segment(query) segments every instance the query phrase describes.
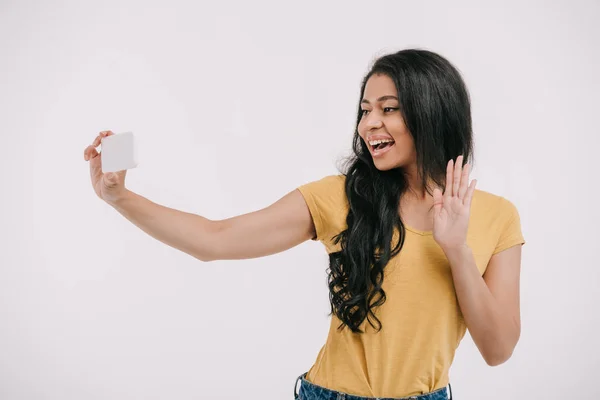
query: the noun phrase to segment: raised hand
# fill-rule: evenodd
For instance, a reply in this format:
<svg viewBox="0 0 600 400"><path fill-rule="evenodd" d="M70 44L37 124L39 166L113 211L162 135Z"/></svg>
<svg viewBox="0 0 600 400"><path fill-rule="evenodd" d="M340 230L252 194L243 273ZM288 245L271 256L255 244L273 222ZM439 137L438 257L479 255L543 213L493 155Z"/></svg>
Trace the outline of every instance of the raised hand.
<svg viewBox="0 0 600 400"><path fill-rule="evenodd" d="M84 153L84 161L90 161L90 173L92 185L97 196L109 203L113 202L123 195L126 190L124 185L126 173L126 170L113 173L103 174L100 153L95 149L100 145L103 138L115 134L110 131L102 131L95 139L91 145L85 148Z"/></svg>
<svg viewBox="0 0 600 400"><path fill-rule="evenodd" d="M466 164L464 168L462 167L463 159L462 155L456 159L456 166L452 159L447 164L446 187L444 193L438 188L434 189L434 218L433 235L434 239L445 252L466 245L466 241L470 212L471 202L477 180L472 180L469 186L470 164Z"/></svg>

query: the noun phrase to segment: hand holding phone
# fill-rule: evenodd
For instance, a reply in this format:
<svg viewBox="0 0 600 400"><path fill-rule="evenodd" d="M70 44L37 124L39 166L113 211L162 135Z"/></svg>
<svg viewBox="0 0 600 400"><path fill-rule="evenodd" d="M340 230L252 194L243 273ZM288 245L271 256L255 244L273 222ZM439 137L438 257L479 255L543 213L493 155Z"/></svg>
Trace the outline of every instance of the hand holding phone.
<svg viewBox="0 0 600 400"><path fill-rule="evenodd" d="M89 161L91 182L97 196L110 204L114 204L127 193L125 186L125 176L128 169L137 167L137 159L134 138L131 132L116 135L111 131L102 131L95 139L91 145L87 146L84 152L84 157L85 161ZM95 149L102 144L101 153Z"/></svg>

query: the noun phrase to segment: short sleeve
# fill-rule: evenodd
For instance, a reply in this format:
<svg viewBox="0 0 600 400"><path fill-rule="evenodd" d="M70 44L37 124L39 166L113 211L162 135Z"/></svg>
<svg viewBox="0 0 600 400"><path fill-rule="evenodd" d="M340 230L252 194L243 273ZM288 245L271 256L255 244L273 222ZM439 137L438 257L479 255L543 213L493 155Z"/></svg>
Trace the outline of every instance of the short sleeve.
<svg viewBox="0 0 600 400"><path fill-rule="evenodd" d="M316 237L312 239L324 242L329 242L338 233L340 225L340 218L343 218L345 201L344 180L344 175L331 175L316 181L311 182L298 187L309 209L315 227Z"/></svg>
<svg viewBox="0 0 600 400"><path fill-rule="evenodd" d="M515 205L505 198L501 198L502 204L501 208L502 218L505 222L501 225L502 227L500 231L498 240L495 248L493 254L498 253L520 243L522 246L525 242L522 232L519 213Z"/></svg>

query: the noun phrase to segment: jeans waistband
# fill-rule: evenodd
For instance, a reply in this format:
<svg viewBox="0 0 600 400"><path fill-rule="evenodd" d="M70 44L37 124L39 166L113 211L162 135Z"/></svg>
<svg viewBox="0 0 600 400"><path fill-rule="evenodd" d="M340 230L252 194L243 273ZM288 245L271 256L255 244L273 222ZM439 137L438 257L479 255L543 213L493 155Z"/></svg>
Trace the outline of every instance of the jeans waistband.
<svg viewBox="0 0 600 400"><path fill-rule="evenodd" d="M304 396L311 399L328 400L452 400L452 392L450 383L447 387L441 388L432 392L424 394L399 398L378 398L358 396L332 390L313 384L305 379L307 372L297 377L294 388L294 400L304 400ZM302 382L298 391L298 382ZM299 398L301 394L303 397Z"/></svg>

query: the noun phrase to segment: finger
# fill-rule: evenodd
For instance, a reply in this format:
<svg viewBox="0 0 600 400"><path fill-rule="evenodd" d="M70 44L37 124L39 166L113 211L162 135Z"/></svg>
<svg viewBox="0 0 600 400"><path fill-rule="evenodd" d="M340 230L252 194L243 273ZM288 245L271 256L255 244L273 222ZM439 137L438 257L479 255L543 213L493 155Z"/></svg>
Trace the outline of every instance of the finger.
<svg viewBox="0 0 600 400"><path fill-rule="evenodd" d="M96 139L98 140L98 144L96 144L96 147L101 144L102 139L106 137L114 135L115 134L111 131L102 131L98 136Z"/></svg>
<svg viewBox="0 0 600 400"><path fill-rule="evenodd" d="M89 161L90 159L94 158L100 154L98 152L93 145L89 145L84 151L84 157L85 161Z"/></svg>
<svg viewBox="0 0 600 400"><path fill-rule="evenodd" d="M473 195L477 181L475 178L471 183L467 191L464 203L467 207L470 207Z"/></svg>
<svg viewBox="0 0 600 400"><path fill-rule="evenodd" d="M467 191L468 187L469 177L471 164L467 163L464 168L462 173L460 186L459 189L458 196L460 199L464 199L466 191Z"/></svg>
<svg viewBox="0 0 600 400"><path fill-rule="evenodd" d="M111 131L101 131L94 141L93 145L96 147L98 147L101 143L103 138L104 138L115 134Z"/></svg>
<svg viewBox="0 0 600 400"><path fill-rule="evenodd" d="M101 134L99 134L94 140L92 144L93 147L98 147L101 143L101 139L102 141L103 135Z"/></svg>
<svg viewBox="0 0 600 400"><path fill-rule="evenodd" d="M99 153L94 149L100 145L103 138L109 136L113 135L115 134L111 131L101 131L98 135L94 140L93 143L84 150L84 159L87 161L92 158L93 158L99 154Z"/></svg>
<svg viewBox="0 0 600 400"><path fill-rule="evenodd" d="M96 148L97 147L101 144L102 134L99 134L94 140L92 144L85 149L84 153L84 157L86 161L98 155L98 151L97 153Z"/></svg>
<svg viewBox="0 0 600 400"><path fill-rule="evenodd" d="M460 183L461 182L462 166L463 156L461 155L457 158L454 170L453 179L453 183L452 196L458 196Z"/></svg>
<svg viewBox="0 0 600 400"><path fill-rule="evenodd" d="M453 161L454 160L450 159L447 166L446 179L446 184L444 192L444 198L448 198L452 196L452 186L453 166Z"/></svg>

